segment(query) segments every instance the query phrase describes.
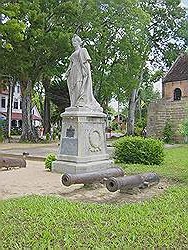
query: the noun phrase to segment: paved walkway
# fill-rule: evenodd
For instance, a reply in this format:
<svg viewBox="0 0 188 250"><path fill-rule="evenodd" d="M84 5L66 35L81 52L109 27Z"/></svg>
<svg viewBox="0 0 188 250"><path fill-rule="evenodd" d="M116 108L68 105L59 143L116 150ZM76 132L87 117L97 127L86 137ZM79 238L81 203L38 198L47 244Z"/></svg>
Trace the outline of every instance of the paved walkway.
<svg viewBox="0 0 188 250"><path fill-rule="evenodd" d="M31 160L36 160L43 161L48 154L51 153L57 155L59 146L58 147L58 143L44 143L46 144L40 143L1 143L0 146L0 156L9 157L7 156L14 157L12 156L19 157L23 155L23 152L25 152L29 153L29 156L27 158ZM112 152L112 147L107 147L107 151L110 155Z"/></svg>
<svg viewBox="0 0 188 250"><path fill-rule="evenodd" d="M44 162L38 161L33 161L27 160L27 164L26 168L14 168L9 170L3 169L0 172L0 199L4 199L17 197L25 195L37 194L42 195L53 194L60 195L64 195L77 189L82 185L74 185L70 187L66 187L61 184L61 174L52 173L44 168Z"/></svg>

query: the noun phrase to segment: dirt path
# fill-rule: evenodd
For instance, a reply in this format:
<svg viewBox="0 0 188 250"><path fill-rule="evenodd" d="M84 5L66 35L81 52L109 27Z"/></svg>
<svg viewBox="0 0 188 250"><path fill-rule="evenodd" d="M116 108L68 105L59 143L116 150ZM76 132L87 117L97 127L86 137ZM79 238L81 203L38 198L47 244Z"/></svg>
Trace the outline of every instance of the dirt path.
<svg viewBox="0 0 188 250"><path fill-rule="evenodd" d="M92 202L103 203L122 203L139 202L157 195L161 194L169 185L165 180L161 180L159 184L150 188L143 190L137 194L130 195L128 194L122 194L118 192L110 193L105 187L101 187L96 189L89 189L83 188L83 185L75 185L68 187L61 185L61 175L59 174L49 172L44 169L44 163L36 161L27 161L27 167L19 169L20 168L9 170L0 170L0 199L5 199L17 197L34 194L43 195L56 195L72 200Z"/></svg>

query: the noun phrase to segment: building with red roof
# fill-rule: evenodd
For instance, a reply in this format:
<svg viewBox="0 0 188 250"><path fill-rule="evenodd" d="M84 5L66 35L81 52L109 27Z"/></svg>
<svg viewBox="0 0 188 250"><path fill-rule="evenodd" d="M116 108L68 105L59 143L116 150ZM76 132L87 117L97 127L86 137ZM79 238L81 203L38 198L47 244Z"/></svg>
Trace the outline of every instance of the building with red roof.
<svg viewBox="0 0 188 250"><path fill-rule="evenodd" d="M21 94L20 85L17 83L14 88L13 94L12 113L11 120L11 124L12 128L21 128L22 126L22 99ZM1 120L5 120L7 116L8 94L9 95L8 89L5 87L0 87L0 118ZM32 111L31 118L34 126L40 126L41 124L42 119L40 114L36 106L35 105L32 109Z"/></svg>
<svg viewBox="0 0 188 250"><path fill-rule="evenodd" d="M180 133L180 127L183 122L188 118L188 110L187 112L188 106L188 52L185 52L178 57L170 69L164 77L162 81L162 99L152 103L149 106L148 111L147 132L148 136L151 136L159 138L163 138L164 134L163 135L164 128L167 123L171 123L174 134L173 139L176 141L182 141L183 137Z"/></svg>

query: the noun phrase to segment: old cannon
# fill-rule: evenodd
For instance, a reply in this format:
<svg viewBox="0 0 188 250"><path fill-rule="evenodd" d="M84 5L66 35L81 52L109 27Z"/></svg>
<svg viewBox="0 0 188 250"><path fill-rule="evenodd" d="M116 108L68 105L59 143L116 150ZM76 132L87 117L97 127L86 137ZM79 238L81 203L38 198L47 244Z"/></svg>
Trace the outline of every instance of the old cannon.
<svg viewBox="0 0 188 250"><path fill-rule="evenodd" d="M119 177L117 178L113 177L109 178L106 182L106 187L110 192L114 192L118 190L120 190L120 192L126 192L134 189L135 188L140 188L138 189L144 188L159 182L159 176L155 173L143 173L145 174L140 174L136 175Z"/></svg>
<svg viewBox="0 0 188 250"><path fill-rule="evenodd" d="M21 167L26 167L26 161L24 159L20 158L12 158L0 157L0 168L3 168L4 167L8 169L14 167L18 167L23 168Z"/></svg>
<svg viewBox="0 0 188 250"><path fill-rule="evenodd" d="M62 181L63 185L68 186L72 185L73 184L90 184L98 182L103 182L108 178L112 177L124 176L124 171L120 168L107 168L109 169L102 170L95 172L84 173L74 174L69 174L67 173L62 176Z"/></svg>

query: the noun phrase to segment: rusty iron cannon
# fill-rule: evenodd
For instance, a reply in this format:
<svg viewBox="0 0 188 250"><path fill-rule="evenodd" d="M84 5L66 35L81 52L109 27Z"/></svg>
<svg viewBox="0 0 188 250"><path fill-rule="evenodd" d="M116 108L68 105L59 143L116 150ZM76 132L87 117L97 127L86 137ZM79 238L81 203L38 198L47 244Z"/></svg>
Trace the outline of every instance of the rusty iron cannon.
<svg viewBox="0 0 188 250"><path fill-rule="evenodd" d="M69 174L67 173L62 176L62 181L63 185L68 186L72 185L73 184L90 184L98 182L103 182L108 178L112 177L124 176L124 171L120 168L107 168L109 169L102 170L95 172L82 173L74 174Z"/></svg>
<svg viewBox="0 0 188 250"><path fill-rule="evenodd" d="M0 168L3 168L4 167L8 169L14 167L19 167L21 168L26 167L26 161L24 159L20 158L14 158L0 157Z"/></svg>
<svg viewBox="0 0 188 250"><path fill-rule="evenodd" d="M159 177L156 173L143 173L145 174L140 174L136 175L119 177L117 178L113 177L109 178L106 182L106 187L110 192L114 192L118 190L120 190L120 192L130 192L128 191L135 189L133 188L138 188L140 189L148 187L159 182L160 178Z"/></svg>

